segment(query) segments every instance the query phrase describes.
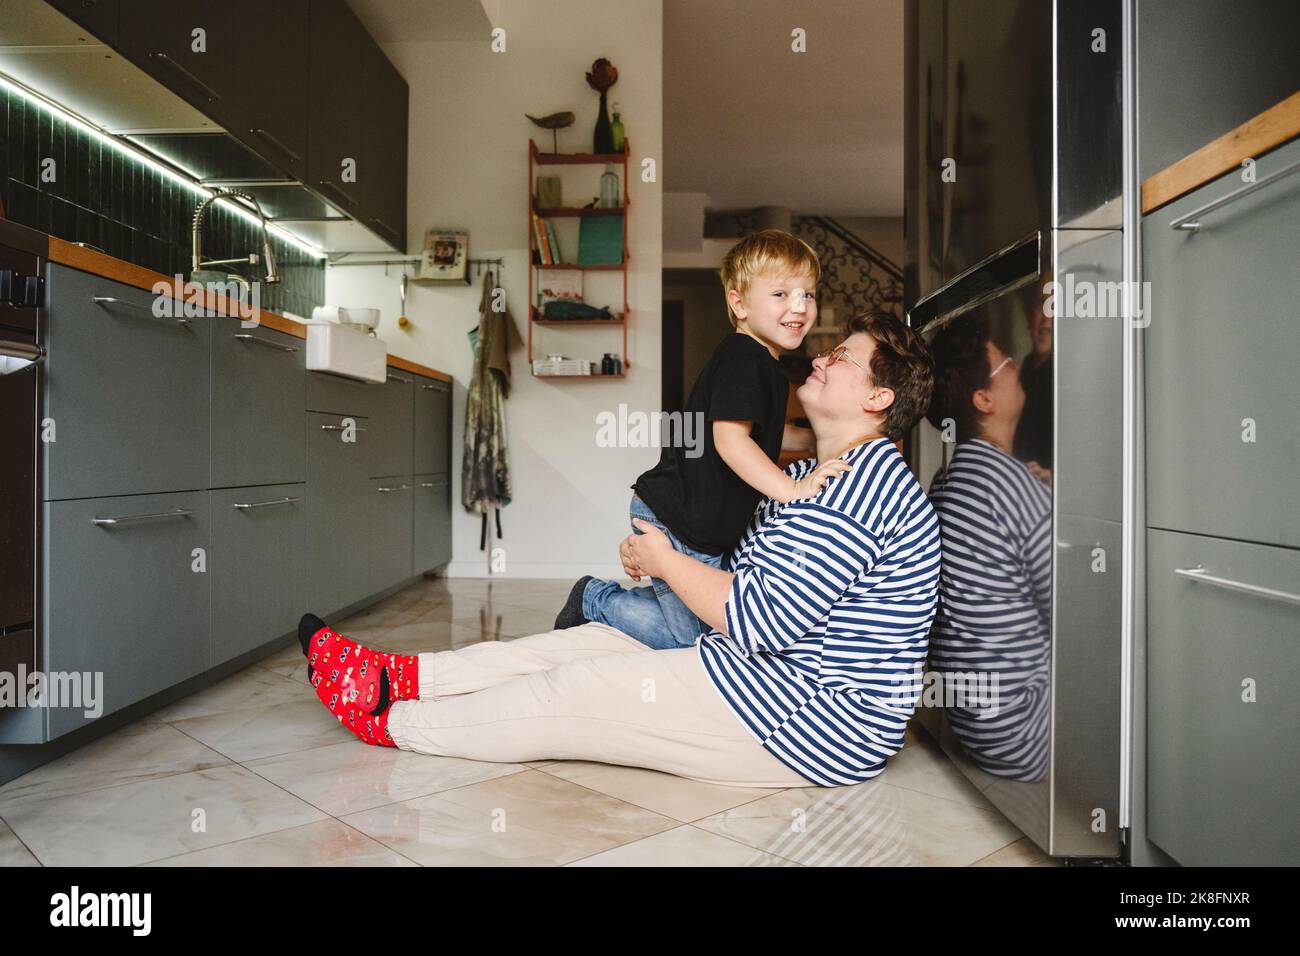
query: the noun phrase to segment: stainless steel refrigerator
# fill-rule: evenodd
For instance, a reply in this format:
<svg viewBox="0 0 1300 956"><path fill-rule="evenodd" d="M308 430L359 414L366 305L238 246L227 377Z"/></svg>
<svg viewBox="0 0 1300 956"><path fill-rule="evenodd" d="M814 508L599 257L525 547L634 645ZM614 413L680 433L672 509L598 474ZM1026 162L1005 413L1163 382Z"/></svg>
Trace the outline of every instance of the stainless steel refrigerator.
<svg viewBox="0 0 1300 956"><path fill-rule="evenodd" d="M1128 735L1121 608L1124 569L1124 420L1123 216L1122 15L1120 0L1080 3L1063 0L908 0L906 11L906 303L909 322L948 357L940 372L971 421L922 422L908 440L909 459L928 489L947 487L943 586L928 667L946 682L917 716L988 800L1053 857L1121 859ZM1026 398L1017 419L1013 391L990 389L1007 372L974 364L961 342L986 342L1014 363ZM981 712L949 694L961 671L972 681L1001 680L1001 707Z"/></svg>

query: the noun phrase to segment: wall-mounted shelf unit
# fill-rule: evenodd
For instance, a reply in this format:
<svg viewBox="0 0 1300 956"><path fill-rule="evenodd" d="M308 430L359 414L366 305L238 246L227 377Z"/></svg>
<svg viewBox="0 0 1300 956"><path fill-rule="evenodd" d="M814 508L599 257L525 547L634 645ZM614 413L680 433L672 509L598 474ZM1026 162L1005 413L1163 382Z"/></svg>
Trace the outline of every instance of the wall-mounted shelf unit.
<svg viewBox="0 0 1300 956"><path fill-rule="evenodd" d="M630 146L625 139L623 152L612 154L562 154L541 152L534 140L529 139L528 224L530 255L528 313L528 360L532 371L534 358L534 328L566 328L590 330L594 327L620 328L622 332L621 360L623 371L617 374L569 375L539 375L535 377L559 381L584 380L608 380L625 378L629 363L627 355L627 329L630 316L628 304L628 225L627 214L630 204L628 181ZM534 215L543 219L600 217L623 215L623 262L614 264L583 265L578 263L543 263L533 227ZM618 272L622 274L622 317L613 319L546 319L541 317L536 303L541 273L554 270L576 270L584 272ZM570 206L538 207L534 191L539 167L570 166L607 166L621 167L622 205L617 208L582 208ZM584 298L589 294L584 283Z"/></svg>

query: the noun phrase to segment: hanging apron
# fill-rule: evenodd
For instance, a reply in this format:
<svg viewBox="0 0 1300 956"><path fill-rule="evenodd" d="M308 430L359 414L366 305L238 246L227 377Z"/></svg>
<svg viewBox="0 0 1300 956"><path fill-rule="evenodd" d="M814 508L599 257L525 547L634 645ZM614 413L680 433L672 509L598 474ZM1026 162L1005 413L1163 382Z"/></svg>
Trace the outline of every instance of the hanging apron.
<svg viewBox="0 0 1300 956"><path fill-rule="evenodd" d="M462 503L467 511L480 513L483 517L480 550L486 546L489 512L495 516L497 538L501 536L500 509L511 502L511 493L503 403L510 386L510 371L508 358L509 338L513 325L507 311L492 311L493 291L496 287L496 275L490 271L485 274L479 310L480 322L467 398L462 473Z"/></svg>

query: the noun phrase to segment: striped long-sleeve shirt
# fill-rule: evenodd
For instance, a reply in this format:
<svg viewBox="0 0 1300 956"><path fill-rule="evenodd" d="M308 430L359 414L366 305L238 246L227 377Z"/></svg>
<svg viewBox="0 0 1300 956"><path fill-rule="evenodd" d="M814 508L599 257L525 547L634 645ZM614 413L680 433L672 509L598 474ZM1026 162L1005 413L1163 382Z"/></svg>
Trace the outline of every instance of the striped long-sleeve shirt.
<svg viewBox="0 0 1300 956"><path fill-rule="evenodd" d="M974 762L993 775L1023 780L1041 780L1048 763L1051 553L1051 493L1022 463L986 440L976 439L958 444L950 464L933 479L929 495L940 518L943 562L939 607L931 640L930 668L949 682L964 687L983 685L984 699L956 702L945 710L954 733Z"/></svg>
<svg viewBox="0 0 1300 956"><path fill-rule="evenodd" d="M810 782L824 786L851 784L879 775L889 757L901 750L906 725L920 697L929 630L936 607L940 554L938 522L927 498L891 440L879 439L863 443L843 455L853 470L833 479L814 498L782 503L764 500L724 567L735 574L724 608L729 636L713 630L696 639L702 663L723 699L750 733L771 753ZM806 458L786 468L796 480L812 470L816 461Z"/></svg>

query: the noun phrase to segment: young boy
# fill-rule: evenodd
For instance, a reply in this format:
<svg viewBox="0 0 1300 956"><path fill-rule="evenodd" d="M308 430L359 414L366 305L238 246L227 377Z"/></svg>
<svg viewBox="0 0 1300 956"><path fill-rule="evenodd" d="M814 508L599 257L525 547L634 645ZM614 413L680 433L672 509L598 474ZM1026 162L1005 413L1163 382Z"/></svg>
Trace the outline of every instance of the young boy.
<svg viewBox="0 0 1300 956"><path fill-rule="evenodd" d="M632 487L631 517L652 523L667 535L675 549L717 568L743 533L761 498L768 497L784 502L815 495L829 478L851 467L840 458L825 463L797 482L775 465L782 448L812 451L812 431L785 425L789 379L778 361L781 350L797 349L818 315L814 290L821 270L814 250L787 232L768 228L748 236L727 253L720 272L734 334L727 334L704 366L683 411L703 422L704 452L693 457L682 447L665 446L658 465L641 475ZM709 628L659 579L651 578L652 587L623 588L618 582L585 577L577 581L555 623L556 630L596 620L618 629L653 648L689 647Z"/></svg>

